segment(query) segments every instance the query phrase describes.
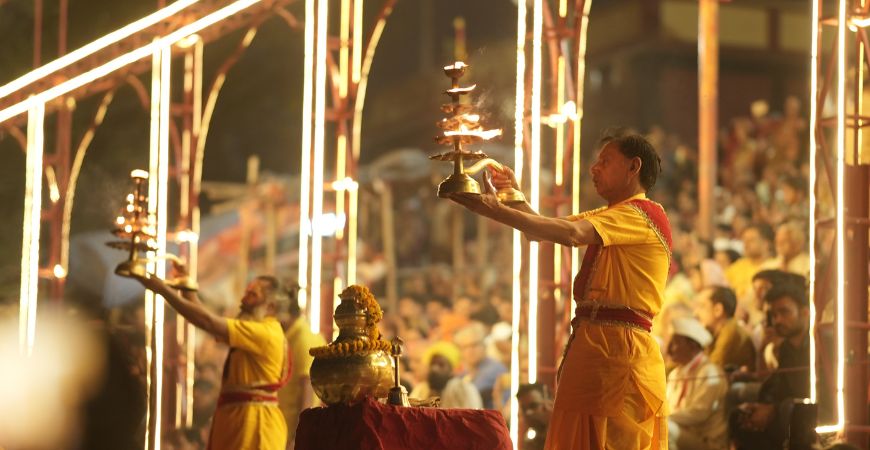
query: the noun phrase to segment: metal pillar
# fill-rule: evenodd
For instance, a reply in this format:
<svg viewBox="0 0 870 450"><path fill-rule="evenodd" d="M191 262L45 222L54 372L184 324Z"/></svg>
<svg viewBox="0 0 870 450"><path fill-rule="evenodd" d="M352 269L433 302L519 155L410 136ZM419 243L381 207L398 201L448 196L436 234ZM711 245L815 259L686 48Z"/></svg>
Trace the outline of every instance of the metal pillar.
<svg viewBox="0 0 870 450"><path fill-rule="evenodd" d="M815 340L825 330L833 329L836 351L832 361L825 349L813 352L819 355L819 369L813 372L813 379L827 379L831 382L812 386L813 398L818 398L817 390L833 391L834 424L820 424L819 433L839 433L849 442L862 448L868 444L868 375L867 334L870 329L868 322L868 228L870 212L870 168L861 153L866 153L867 127L870 121L863 104L867 66L870 59L866 26L870 24L870 3L865 0L813 0L810 163L811 167L811 260L816 262L810 275L810 292L815 313L811 323L823 317L823 311L834 311L834 323L816 323L812 335ZM835 35L830 49L820 48L825 34ZM816 376L816 372L824 373L825 377Z"/></svg>
<svg viewBox="0 0 870 450"><path fill-rule="evenodd" d="M713 236L713 216L714 206L713 189L716 183L717 163L718 75L719 66L718 31L719 0L699 0L698 80L699 94L699 148L698 181L699 213L697 219L698 230L701 237L708 239Z"/></svg>

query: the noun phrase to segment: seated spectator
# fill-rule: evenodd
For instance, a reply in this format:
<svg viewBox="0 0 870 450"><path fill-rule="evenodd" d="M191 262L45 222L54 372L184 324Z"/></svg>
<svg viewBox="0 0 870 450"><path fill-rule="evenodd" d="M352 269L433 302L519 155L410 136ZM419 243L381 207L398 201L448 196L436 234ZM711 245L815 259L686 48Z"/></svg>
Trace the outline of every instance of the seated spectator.
<svg viewBox="0 0 870 450"><path fill-rule="evenodd" d="M752 283L752 277L760 270L763 263L770 258L771 243L773 239L773 233L768 225L761 223L749 225L744 229L741 235L743 250L743 256L728 267L725 274L730 285L734 290L740 304L749 311L750 315L754 315L752 322L760 321L760 309L751 307Z"/></svg>
<svg viewBox="0 0 870 450"><path fill-rule="evenodd" d="M437 342L429 348L423 358L423 362L428 369L426 380L416 385L409 396L418 399L426 399L437 396L441 398L441 408L466 408L481 409L483 405L480 395L472 384L454 375L455 368L459 365L460 353L456 346L448 342Z"/></svg>
<svg viewBox="0 0 870 450"><path fill-rule="evenodd" d="M789 424L794 400L809 397L809 307L805 288L786 283L772 288L765 296L774 330L783 340L776 353L779 364L779 370L768 377L762 384L758 402L741 404L730 416L729 423L732 438L738 450L782 448L783 444L789 433Z"/></svg>
<svg viewBox="0 0 870 450"><path fill-rule="evenodd" d="M553 403L549 396L545 385L538 383L520 385L516 394L519 405L519 410L522 417L527 428L534 431L526 434L523 438L521 446L521 450L542 450L545 444L547 432L552 412Z"/></svg>
<svg viewBox="0 0 870 450"><path fill-rule="evenodd" d="M728 387L722 368L710 361L704 352L704 348L712 342L712 336L697 320L690 318L679 318L672 321L674 333L667 349L668 354L677 366L668 374L667 395L670 412L668 419L669 447L671 450L700 449L708 450L726 449L728 445L727 434L727 425L724 402Z"/></svg>
<svg viewBox="0 0 870 450"><path fill-rule="evenodd" d="M754 370L755 364L755 350L749 333L739 325L734 317L737 304L736 296L730 288L722 287L707 288L702 292L695 309L695 314L699 321L713 336L713 341L707 352L711 362L718 365L724 369L729 367L736 368L746 367L750 370Z"/></svg>
<svg viewBox="0 0 870 450"><path fill-rule="evenodd" d="M763 264L762 269L777 269L805 276L809 275L809 256L805 248L806 244L805 239L806 234L805 227L797 222L786 222L777 227L774 241L776 256Z"/></svg>
<svg viewBox="0 0 870 450"><path fill-rule="evenodd" d="M466 327L459 330L454 337L454 341L460 350L465 368L463 375L464 379L476 387L483 401L484 408L493 409L493 387L497 378L509 370L499 361L486 355L485 339L486 331L482 324L475 322Z"/></svg>

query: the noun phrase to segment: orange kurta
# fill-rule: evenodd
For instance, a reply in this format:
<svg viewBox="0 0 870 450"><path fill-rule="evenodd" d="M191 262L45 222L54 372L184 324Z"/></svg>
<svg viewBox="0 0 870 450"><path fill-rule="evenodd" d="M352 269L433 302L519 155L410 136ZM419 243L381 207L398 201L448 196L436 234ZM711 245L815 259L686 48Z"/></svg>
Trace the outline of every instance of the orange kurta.
<svg viewBox="0 0 870 450"><path fill-rule="evenodd" d="M253 387L278 383L283 378L288 362L284 334L279 322L273 318L267 318L262 321L227 319L230 351L224 371L221 393L247 393L274 397L274 393L251 388ZM241 449L264 450L285 450L288 428L276 401L251 400L219 405L215 412L209 443L209 450L237 450Z"/></svg>
<svg viewBox="0 0 870 450"><path fill-rule="evenodd" d="M576 319L574 333L566 352L556 393L553 416L548 432L547 449L554 450L601 449L667 449L665 392L666 388L665 367L658 344L648 332L635 327ZM670 250L669 229L662 208L641 194L615 205L572 216L568 220L587 220L595 229L603 241L594 258L584 258L583 281L575 285L574 297L579 303L595 302L626 307L652 318L660 310L669 267Z"/></svg>

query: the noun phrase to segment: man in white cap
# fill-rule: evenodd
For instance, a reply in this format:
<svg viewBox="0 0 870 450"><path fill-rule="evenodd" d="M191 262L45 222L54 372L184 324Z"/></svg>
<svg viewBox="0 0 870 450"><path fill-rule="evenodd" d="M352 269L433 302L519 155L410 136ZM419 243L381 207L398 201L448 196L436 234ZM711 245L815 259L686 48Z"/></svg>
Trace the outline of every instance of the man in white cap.
<svg viewBox="0 0 870 450"><path fill-rule="evenodd" d="M727 448L727 422L724 403L728 388L727 381L721 369L709 360L704 350L712 341L712 336L700 322L693 318L684 317L672 320L673 335L667 349L668 355L677 366L668 374L667 397L670 413L668 417L669 445L670 450L718 450Z"/></svg>

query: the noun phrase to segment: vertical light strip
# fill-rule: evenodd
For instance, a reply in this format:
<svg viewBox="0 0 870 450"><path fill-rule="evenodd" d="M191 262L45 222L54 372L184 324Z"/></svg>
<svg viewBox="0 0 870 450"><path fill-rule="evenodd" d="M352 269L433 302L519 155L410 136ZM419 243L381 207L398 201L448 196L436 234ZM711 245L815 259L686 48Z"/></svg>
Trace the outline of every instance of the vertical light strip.
<svg viewBox="0 0 870 450"><path fill-rule="evenodd" d="M347 142L347 136L345 132L340 132L337 137L336 164L336 174L335 181L341 181L343 185L347 185L345 181L347 164L346 158ZM345 186L344 188L335 190L335 207L336 219L345 214L345 197L347 189ZM340 241L344 236L344 226L336 228L335 238ZM345 220L345 225L348 223Z"/></svg>
<svg viewBox="0 0 870 450"><path fill-rule="evenodd" d="M361 68L362 54L365 50L362 40L363 30L363 0L353 0L353 15L352 68L352 81L355 85L361 81Z"/></svg>
<svg viewBox="0 0 870 450"><path fill-rule="evenodd" d="M303 311L307 311L308 277L308 240L311 233L310 204L311 174L311 137L312 115L312 99L314 56L314 32L315 28L314 17L315 0L305 0L304 61L304 78L303 82L301 164L299 241L298 262L299 303ZM312 327L314 322L312 317Z"/></svg>
<svg viewBox="0 0 870 450"><path fill-rule="evenodd" d="M809 304L810 312L809 316L810 370L810 401L817 404L817 363L815 331L817 314L815 300L816 270L816 209L817 167L816 163L817 153L816 133L818 109L817 101L818 89L818 68L819 13L820 0L812 0L811 25L810 86L809 137L809 198L808 202L810 223L808 236L809 252Z"/></svg>
<svg viewBox="0 0 870 450"><path fill-rule="evenodd" d="M150 104L149 162L148 193L148 219L153 223L156 213L157 186L156 182L159 162L160 108L161 53L155 50L152 55L152 76ZM151 425L154 420L160 421L160 413L153 407L154 393L152 387L155 383L153 374L155 366L153 344L155 340L154 319L154 308L156 301L154 293L146 289L144 307L146 339L145 345L146 355L146 411L145 434L145 450L153 450L159 443L159 434L152 434ZM156 267L153 262L147 264L147 270L152 273ZM149 251L148 256L153 257L153 253Z"/></svg>
<svg viewBox="0 0 870 450"><path fill-rule="evenodd" d="M581 165L581 129L584 110L584 95L587 43L589 14L593 0L584 0L583 5L578 40L576 91L576 117L574 121L574 143L572 181L572 215L580 214L580 187ZM580 263L579 256L579 251L578 247L573 247L571 253L571 269L569 273L574 273L579 270ZM572 304L576 309L576 300Z"/></svg>
<svg viewBox="0 0 870 450"><path fill-rule="evenodd" d="M518 450L519 438L518 432L519 426L519 406L516 396L520 382L520 365L519 356L521 302L522 302L520 282L522 262L520 231L512 230L512 275L511 363L510 372L511 386L509 422L510 432L514 450ZM523 146L525 107L525 56L526 34L526 2L520 0L517 4L516 76L515 117L514 156L514 169L517 180L521 187L521 182L523 162Z"/></svg>
<svg viewBox="0 0 870 450"><path fill-rule="evenodd" d="M343 99L347 96L348 92L349 72L350 58L349 53L349 49L351 10L350 0L341 0L340 11L340 38L339 61L339 96ZM336 176L337 181L344 177Z"/></svg>
<svg viewBox="0 0 870 450"><path fill-rule="evenodd" d="M533 55L531 101L530 178L531 206L534 211L540 211L540 177L541 145L541 116L542 52L543 26L543 0L535 0L533 14L532 51ZM537 382L537 349L539 265L539 242L531 242L529 253L529 285L528 340L529 344L528 355L528 375L529 383Z"/></svg>
<svg viewBox="0 0 870 450"><path fill-rule="evenodd" d="M190 417L190 408L188 386L187 380L192 377L189 371L191 354L189 350L190 344L184 336L190 336L188 332L190 327L188 322L180 315L176 315L176 341L179 345L180 352L184 354L186 363L184 373L186 378L176 380L176 428L181 428L186 425ZM179 216L186 218L190 218L190 166L191 150L193 135L191 121L191 130L185 125L182 133L181 154L181 170L178 176L179 184ZM195 49L191 48L184 55L184 67L183 90L185 103L193 94L195 77L194 73L195 67ZM190 253L193 239L188 242L188 254ZM190 114L195 115L197 110L192 109ZM181 351L181 343L185 344ZM188 222L185 227L191 227Z"/></svg>
<svg viewBox="0 0 870 450"><path fill-rule="evenodd" d="M556 140L555 147L556 151L555 160L555 183L558 187L563 185L564 167L564 152L565 144L564 140L565 128L565 122L567 118L567 108L564 107L565 99L564 91L565 79L565 60L564 56L560 54L557 60L557 68L556 107L557 109L552 117L558 117L555 123L556 133Z"/></svg>
<svg viewBox="0 0 870 450"><path fill-rule="evenodd" d="M358 184L354 181L349 188L348 223L348 250L347 273L347 285L349 286L356 283L356 271L357 263L356 259L357 245L357 226L358 212L357 208L358 202Z"/></svg>
<svg viewBox="0 0 870 450"><path fill-rule="evenodd" d="M847 0L840 0L838 10L837 43L837 94L835 108L835 113L837 118L836 131L836 220L836 238L835 242L836 262L836 324L837 338L836 361L836 400L837 422L832 425L819 426L815 429L819 433L830 433L839 432L844 429L845 419L844 383L845 371L845 319L844 236L844 188L843 184L845 145L845 90L846 68L845 56L846 46L845 37ZM813 14L817 19L818 10L814 8ZM812 56L817 57L817 53Z"/></svg>
<svg viewBox="0 0 870 450"><path fill-rule="evenodd" d="M844 247L845 238L844 205L844 172L846 104L845 100L846 62L846 38L847 0L840 0L838 13L837 80L837 137L836 158L837 188L836 199L836 240L837 268L836 274L837 296L837 390L836 394L837 404L837 426L841 431L845 423L844 381L845 373L845 286Z"/></svg>
<svg viewBox="0 0 870 450"><path fill-rule="evenodd" d="M357 245L358 195L357 186L354 182L354 187L349 191L348 202L348 237L347 286L356 284L357 252ZM352 38L351 79L353 85L359 87L361 75L362 54L365 49L362 39L364 26L363 21L363 0L353 0ZM351 160L355 167L359 157L359 140L352 137L359 132L358 123L361 119L362 102L357 112L357 101L354 106L354 116L352 125ZM357 88L356 95L361 94Z"/></svg>
<svg viewBox="0 0 870 450"><path fill-rule="evenodd" d="M564 182L564 161L565 139L565 128L567 119L569 114L565 105L565 59L564 55L560 54L557 59L556 111L554 111L558 118L555 123L556 127L555 184L558 186L562 186ZM553 273L554 293L554 298L558 300L562 295L561 284L562 246L554 243ZM562 6L560 3L560 15ZM557 207L557 216L559 212Z"/></svg>
<svg viewBox="0 0 870 450"><path fill-rule="evenodd" d="M169 146L170 98L170 80L171 46L167 45L160 50L159 110L157 183L157 195L154 207L156 222L157 259L155 263L155 274L161 278L165 278L166 272L166 237L168 217L168 180ZM165 311L163 298L159 296L154 296L154 363L156 368L154 380L155 390L155 450L160 448L162 432L162 404L164 332ZM148 179L152 182L156 180L152 178Z"/></svg>
<svg viewBox="0 0 870 450"><path fill-rule="evenodd" d="M19 309L19 350L22 355L31 355L34 345L38 295L39 245L41 214L42 178L44 143L44 122L45 104L36 102L30 108L28 112L25 194L22 242L21 273Z"/></svg>
<svg viewBox="0 0 870 450"><path fill-rule="evenodd" d="M192 134L198 141L201 137L202 101L203 39L197 39L194 44L194 62ZM187 408L186 427L193 427L194 385L195 371L196 328L188 322L187 327L187 365L186 378ZM189 242L188 268L191 281L195 283L197 279L198 269L198 246L200 231L200 209L196 202L191 211L191 229L198 238ZM201 176L201 163L193 168L197 173L193 178L191 187L193 194L198 196L200 189L199 184Z"/></svg>
<svg viewBox="0 0 870 450"><path fill-rule="evenodd" d="M321 270L322 237L319 230L314 229L314 225L320 220L323 212L323 188L325 145L324 139L325 127L326 67L328 15L328 0L319 0L317 6L317 30L316 47L315 88L314 94L315 102L313 161L312 212L312 245L310 297L311 325L312 332L319 333L320 329Z"/></svg>

